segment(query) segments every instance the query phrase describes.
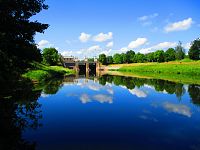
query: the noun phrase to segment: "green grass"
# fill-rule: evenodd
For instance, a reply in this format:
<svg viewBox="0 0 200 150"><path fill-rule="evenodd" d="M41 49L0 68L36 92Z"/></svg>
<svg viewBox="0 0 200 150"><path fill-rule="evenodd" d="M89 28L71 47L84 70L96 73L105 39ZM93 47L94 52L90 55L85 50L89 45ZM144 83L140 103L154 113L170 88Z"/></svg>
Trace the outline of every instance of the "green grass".
<svg viewBox="0 0 200 150"><path fill-rule="evenodd" d="M149 77L154 78L161 79L165 79L173 81L181 82L186 83L196 83L200 84L200 61L193 61L189 59L185 59L181 61L176 61L164 63L146 63L128 64L120 65L120 69L116 70L118 71L126 73Z"/></svg>
<svg viewBox="0 0 200 150"><path fill-rule="evenodd" d="M32 64L31 62L31 67L28 69L26 73L22 75L23 77L28 78L35 82L39 82L45 80L52 79L50 78L56 77L72 74L74 73L74 71L63 67L61 66L47 66L39 63L33 62Z"/></svg>

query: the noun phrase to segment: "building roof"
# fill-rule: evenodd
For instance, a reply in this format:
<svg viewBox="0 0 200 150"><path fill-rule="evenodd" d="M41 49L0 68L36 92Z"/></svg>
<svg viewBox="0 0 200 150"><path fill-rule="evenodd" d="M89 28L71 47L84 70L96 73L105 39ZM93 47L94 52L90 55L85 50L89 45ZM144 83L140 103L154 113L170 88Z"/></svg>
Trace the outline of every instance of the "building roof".
<svg viewBox="0 0 200 150"><path fill-rule="evenodd" d="M70 56L63 56L63 58L73 58L74 59L76 57Z"/></svg>

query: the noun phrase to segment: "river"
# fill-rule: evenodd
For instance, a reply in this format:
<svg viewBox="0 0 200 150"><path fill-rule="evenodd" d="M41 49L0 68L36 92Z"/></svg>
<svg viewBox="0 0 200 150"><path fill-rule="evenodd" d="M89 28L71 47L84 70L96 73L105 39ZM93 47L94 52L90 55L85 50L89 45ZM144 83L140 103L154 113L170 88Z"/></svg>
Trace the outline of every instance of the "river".
<svg viewBox="0 0 200 150"><path fill-rule="evenodd" d="M200 150L200 85L192 84L189 85L162 80L117 76L105 75L98 78L94 77L87 78L70 76L63 79L55 79L46 83L37 85L30 91L27 86L24 90L13 95L13 101L3 100L0 101L1 126L0 149L11 149L62 150L131 150L135 149L140 150L153 150L157 149L168 150L175 150L179 149L184 150Z"/></svg>

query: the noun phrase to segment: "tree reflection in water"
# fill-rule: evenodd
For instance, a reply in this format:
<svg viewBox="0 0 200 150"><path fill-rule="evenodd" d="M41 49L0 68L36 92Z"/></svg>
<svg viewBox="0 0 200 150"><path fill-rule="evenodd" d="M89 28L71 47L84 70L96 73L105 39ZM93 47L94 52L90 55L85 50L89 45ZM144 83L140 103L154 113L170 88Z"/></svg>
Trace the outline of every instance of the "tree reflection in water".
<svg viewBox="0 0 200 150"><path fill-rule="evenodd" d="M29 81L25 80L17 81L6 84L1 84L0 99L0 149L13 150L32 150L36 149L36 143L27 141L22 137L23 131L27 129L37 129L43 125L39 123L42 118L41 111L41 104L37 101L41 94L41 93L48 94L56 94L63 85L63 79L55 79L53 80L36 85L34 85ZM131 90L135 88L139 88L145 85L153 86L155 90L161 92L165 92L169 94L175 94L180 101L186 90L185 86L182 84L169 81L153 79L147 79L131 77L104 75L99 78L99 83L102 85L106 85L106 83L112 83L118 86L125 86ZM200 85L192 84L188 86L188 92L190 96L192 103L196 105L200 106Z"/></svg>
<svg viewBox="0 0 200 150"><path fill-rule="evenodd" d="M148 79L144 78L128 77L120 76L104 75L99 78L99 83L103 85L106 85L106 83L112 83L118 86L126 86L128 90L129 89L134 89L135 87L139 88L142 86L146 85L153 86L156 91L161 92L166 92L169 94L175 94L178 100L181 100L182 96L186 93L186 88L185 90L184 84L165 80L157 79ZM192 84L188 86L188 92L190 96L193 103L194 104L200 105L200 85L194 85Z"/></svg>
<svg viewBox="0 0 200 150"><path fill-rule="evenodd" d="M200 105L200 85L196 85L192 84L193 85L189 85L188 90L190 96L193 103L194 104L198 105L199 107Z"/></svg>
<svg viewBox="0 0 200 150"><path fill-rule="evenodd" d="M24 149L31 150L35 149L35 143L30 143L22 138L22 132L27 128L32 128L36 129L39 125L40 126L38 119L42 117L41 116L39 108L40 108L40 104L36 101L40 95L41 91L33 91L33 87L32 83L26 80L21 80L23 81L13 82L12 87L9 91L8 88L2 88L1 93L5 94L9 94L9 95L5 97L1 97L0 104L0 149L13 150L18 149L22 150ZM6 85L7 87L10 85Z"/></svg>
<svg viewBox="0 0 200 150"><path fill-rule="evenodd" d="M42 83L42 84L34 86L29 80L23 79L19 81L13 81L7 84L1 85L0 98L0 149L11 150L34 150L36 147L36 143L27 141L21 137L24 130L29 129L37 129L42 126L39 119L42 119L41 110L41 104L39 104L37 100L41 95L42 92L46 94L56 94L59 89L62 85L62 80L54 80Z"/></svg>

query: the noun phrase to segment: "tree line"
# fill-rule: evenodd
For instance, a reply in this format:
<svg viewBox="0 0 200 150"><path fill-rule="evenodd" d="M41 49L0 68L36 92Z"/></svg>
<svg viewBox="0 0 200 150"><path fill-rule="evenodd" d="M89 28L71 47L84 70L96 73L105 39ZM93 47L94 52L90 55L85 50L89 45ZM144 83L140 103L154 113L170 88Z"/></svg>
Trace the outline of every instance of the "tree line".
<svg viewBox="0 0 200 150"><path fill-rule="evenodd" d="M157 51L145 54L140 53L136 53L132 50L130 50L125 53L120 53L122 54L117 53L112 56L107 56L104 54L100 54L99 57L99 63L100 61L103 65L114 64L133 63L156 62L160 62L159 63L163 62L167 62L177 60L181 60L185 58L186 56L184 47L183 47L181 42L179 42L177 46L174 48L170 48L167 50L166 51L162 50L157 50ZM193 60L200 60L200 38L198 38L191 43L191 46L188 53L189 58Z"/></svg>
<svg viewBox="0 0 200 150"><path fill-rule="evenodd" d="M114 84L118 86L125 86L126 88L131 90L137 87L138 88L142 87L145 85L153 86L156 91L161 92L166 92L169 94L175 94L178 100L181 100L186 91L188 91L189 95L193 104L200 106L200 87L199 85L191 84L188 86L188 90L186 88L185 90L184 84L180 83L176 83L171 81L158 79L154 79L140 78L132 77L116 76L108 75L104 75L99 78L99 83L102 85L106 85L106 83L109 83Z"/></svg>

